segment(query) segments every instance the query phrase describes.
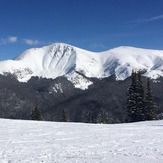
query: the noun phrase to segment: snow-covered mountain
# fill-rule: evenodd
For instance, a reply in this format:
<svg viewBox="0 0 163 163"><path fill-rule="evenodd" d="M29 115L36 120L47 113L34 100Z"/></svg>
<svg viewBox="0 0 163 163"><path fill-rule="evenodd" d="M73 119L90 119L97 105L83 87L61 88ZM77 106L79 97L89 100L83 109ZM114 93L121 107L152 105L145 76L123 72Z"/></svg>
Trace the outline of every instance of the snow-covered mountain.
<svg viewBox="0 0 163 163"><path fill-rule="evenodd" d="M154 79L158 78L159 76L163 76L163 51L159 50L151 50L129 47L120 47L116 48L103 52L97 53L84 50L67 44L61 43L56 43L51 45L39 48L30 49L24 52L13 60L0 61L0 73L3 74L7 73L11 73L15 75L19 81L24 82L29 80L32 76L36 76L48 78L55 78L61 76L66 76L76 87L84 89L88 87L92 83L87 77L103 78L115 74L117 80L123 80L131 75L132 70L136 70L141 69L146 73L143 75L150 77Z"/></svg>

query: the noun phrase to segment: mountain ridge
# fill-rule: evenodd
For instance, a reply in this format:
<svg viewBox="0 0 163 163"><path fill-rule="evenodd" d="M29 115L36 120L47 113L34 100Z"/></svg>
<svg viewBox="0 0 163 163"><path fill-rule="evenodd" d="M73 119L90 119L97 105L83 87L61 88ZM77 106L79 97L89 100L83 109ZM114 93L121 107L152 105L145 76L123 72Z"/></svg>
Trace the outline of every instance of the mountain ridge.
<svg viewBox="0 0 163 163"><path fill-rule="evenodd" d="M93 83L86 78L103 78L108 77L112 75L116 75L116 80L123 80L130 76L133 70L142 70L145 76L156 79L163 75L163 50L153 50L126 46L122 46L115 48L102 52L93 52L78 48L74 46L63 43L53 43L53 44L39 48L35 48L29 49L25 51L21 54L16 57L12 60L0 61L0 74L10 73L16 76L17 79L21 82L25 82L29 80L32 76L36 76L46 78L50 78L54 79L60 76L64 76L74 84L76 88L86 89Z"/></svg>

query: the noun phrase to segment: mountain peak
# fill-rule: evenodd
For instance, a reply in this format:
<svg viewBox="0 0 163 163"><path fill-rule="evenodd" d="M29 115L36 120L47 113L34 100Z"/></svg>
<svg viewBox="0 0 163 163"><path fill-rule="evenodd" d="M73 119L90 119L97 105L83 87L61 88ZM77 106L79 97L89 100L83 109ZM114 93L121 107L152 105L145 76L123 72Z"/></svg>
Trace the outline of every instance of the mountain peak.
<svg viewBox="0 0 163 163"><path fill-rule="evenodd" d="M139 48L124 46L118 47L104 52L98 53L92 52L85 50L63 43L53 43L53 44L39 48L35 48L27 50L13 60L11 60L0 62L0 73L2 74L6 72L9 72L13 74L17 77L19 81L25 81L29 80L32 76L36 76L48 78L55 78L59 76L65 76L74 83L78 83L78 87L81 83L85 82L90 84L90 82L82 76L79 75L82 74L87 77L103 78L115 74L118 81L119 80L123 80L131 75L132 70L143 70L147 73L143 75L153 78L158 78L159 76L163 76L163 51L155 50L151 50Z"/></svg>

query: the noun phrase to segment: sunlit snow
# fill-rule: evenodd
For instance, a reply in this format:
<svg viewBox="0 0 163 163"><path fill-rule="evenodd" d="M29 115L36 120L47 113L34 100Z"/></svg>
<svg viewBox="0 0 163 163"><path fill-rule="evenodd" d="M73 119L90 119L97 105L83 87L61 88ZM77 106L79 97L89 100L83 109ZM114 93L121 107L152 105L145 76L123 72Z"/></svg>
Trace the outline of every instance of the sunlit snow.
<svg viewBox="0 0 163 163"><path fill-rule="evenodd" d="M2 74L6 72L9 72L17 76L18 80L22 82L28 81L32 76L35 76L49 78L55 78L61 76L66 76L77 88L86 89L92 82L75 73L76 71L81 73L88 77L104 78L109 76L115 74L117 80L123 80L131 75L132 70L141 70L146 73L143 75L156 79L163 75L163 50L152 50L122 46L122 47L115 48L104 52L98 53L87 51L67 44L61 43L56 43L45 47L39 48L30 49L24 52L13 60L1 61L0 64L0 73Z"/></svg>
<svg viewBox="0 0 163 163"><path fill-rule="evenodd" d="M124 124L94 124L47 122L26 121L16 120L10 120L0 119L0 157L1 163L163 163L163 121L140 122L136 123Z"/></svg>

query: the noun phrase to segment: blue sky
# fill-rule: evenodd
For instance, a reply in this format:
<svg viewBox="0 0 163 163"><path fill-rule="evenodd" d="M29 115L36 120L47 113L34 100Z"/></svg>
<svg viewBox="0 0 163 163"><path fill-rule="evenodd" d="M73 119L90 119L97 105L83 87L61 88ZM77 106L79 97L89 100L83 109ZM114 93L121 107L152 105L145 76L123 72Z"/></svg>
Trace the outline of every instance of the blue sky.
<svg viewBox="0 0 163 163"><path fill-rule="evenodd" d="M40 47L55 42L63 42L88 50L97 52L106 50L120 46L130 46L154 49L163 49L163 0L0 0L0 60L7 59L11 59L23 52L24 50L35 47Z"/></svg>

